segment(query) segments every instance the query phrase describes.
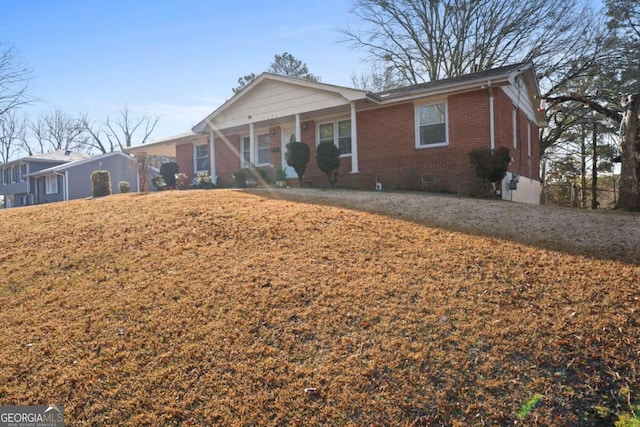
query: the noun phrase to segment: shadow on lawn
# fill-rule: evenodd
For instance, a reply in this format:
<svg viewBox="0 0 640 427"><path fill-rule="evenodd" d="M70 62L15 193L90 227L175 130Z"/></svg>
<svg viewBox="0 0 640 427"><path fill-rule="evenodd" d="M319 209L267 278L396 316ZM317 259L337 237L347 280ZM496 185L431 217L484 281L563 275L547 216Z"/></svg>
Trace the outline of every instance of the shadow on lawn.
<svg viewBox="0 0 640 427"><path fill-rule="evenodd" d="M623 212L600 211L596 212L537 206L525 205L511 202L480 199L467 199L454 196L420 192L371 192L335 189L310 189L306 192L286 190L259 189L247 191L257 196L296 202L325 205L384 215L389 217L413 222L420 225L448 230L483 237L497 238L533 247L563 252L572 255L584 256L604 260L617 261L632 264L640 264L640 234L635 225L626 234L631 242L625 244L615 241L615 237L604 233L605 241L601 232L595 236L580 236L571 241L563 232L563 226L569 223L580 224L580 218L575 215L602 215L602 219L611 218L617 220L628 217L630 221L640 220L640 215ZM363 194L369 194L376 199L389 195L393 197L404 196L413 198L421 203L431 200L453 200L464 205L465 201L485 203L493 203L497 206L508 208L517 208L512 215L522 215L523 207L534 209L548 209L540 215L552 213L556 220L544 217L546 232L537 234L517 227L501 226L500 221L509 221L510 209L500 209L500 217L488 218L484 224L469 224L450 217L442 218L433 213L423 215L411 209L403 210L402 206L385 203L361 203ZM359 196L357 201L343 195L350 193ZM550 232L554 226L560 229L554 233ZM472 206L461 207L461 210L474 208ZM634 234L637 238L633 244Z"/></svg>

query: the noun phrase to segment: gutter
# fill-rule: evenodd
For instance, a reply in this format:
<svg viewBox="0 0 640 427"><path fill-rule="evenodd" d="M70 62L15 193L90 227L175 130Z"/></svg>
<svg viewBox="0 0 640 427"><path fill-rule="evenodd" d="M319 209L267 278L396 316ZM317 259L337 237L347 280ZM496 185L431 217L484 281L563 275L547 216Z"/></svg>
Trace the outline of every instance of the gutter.
<svg viewBox="0 0 640 427"><path fill-rule="evenodd" d="M495 150L495 129L494 98L491 80L487 80L487 86L489 94L489 111L490 119L489 123L490 131L490 147L492 151Z"/></svg>

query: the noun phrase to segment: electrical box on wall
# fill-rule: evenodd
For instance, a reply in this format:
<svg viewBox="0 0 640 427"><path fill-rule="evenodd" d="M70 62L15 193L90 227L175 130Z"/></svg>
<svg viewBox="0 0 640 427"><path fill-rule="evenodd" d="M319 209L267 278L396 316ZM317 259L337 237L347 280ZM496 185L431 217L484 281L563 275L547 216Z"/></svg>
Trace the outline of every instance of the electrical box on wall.
<svg viewBox="0 0 640 427"><path fill-rule="evenodd" d="M519 181L519 176L515 174L514 173L508 183L508 189L511 190L517 190L517 185Z"/></svg>

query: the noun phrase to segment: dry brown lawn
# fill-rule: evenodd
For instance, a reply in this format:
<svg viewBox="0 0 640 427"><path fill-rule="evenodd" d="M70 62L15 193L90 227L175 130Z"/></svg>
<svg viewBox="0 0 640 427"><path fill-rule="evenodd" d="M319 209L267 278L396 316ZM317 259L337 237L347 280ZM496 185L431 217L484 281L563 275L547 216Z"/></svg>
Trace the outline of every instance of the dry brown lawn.
<svg viewBox="0 0 640 427"><path fill-rule="evenodd" d="M544 426L611 425L640 402L640 266L633 260L589 249L593 257L548 249L540 242L531 245L451 230L456 227L425 225L416 219L372 213L341 206L283 200L287 192L256 194L224 190L118 195L0 212L0 405L63 404L68 426L132 425L351 426L472 425L535 425ZM526 412L525 405L538 394L540 402Z"/></svg>

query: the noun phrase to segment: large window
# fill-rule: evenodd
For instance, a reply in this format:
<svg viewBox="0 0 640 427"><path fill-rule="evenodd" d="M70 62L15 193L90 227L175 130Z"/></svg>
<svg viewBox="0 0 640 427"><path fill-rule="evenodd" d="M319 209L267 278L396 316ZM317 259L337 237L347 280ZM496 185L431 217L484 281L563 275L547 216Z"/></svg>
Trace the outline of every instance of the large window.
<svg viewBox="0 0 640 427"><path fill-rule="evenodd" d="M209 166L208 144L204 144L200 145L195 145L195 153L194 155L195 159L195 172L208 172Z"/></svg>
<svg viewBox="0 0 640 427"><path fill-rule="evenodd" d="M424 147L443 146L448 144L447 117L447 103L438 103L436 104L418 105L416 108L416 142L418 147Z"/></svg>
<svg viewBox="0 0 640 427"><path fill-rule="evenodd" d="M318 125L318 143L327 142L333 142L340 150L341 156L351 155L352 151L351 144L351 120L341 120L324 123Z"/></svg>
<svg viewBox="0 0 640 427"><path fill-rule="evenodd" d="M45 190L46 194L57 194L58 192L58 176L56 175L47 175L45 178L45 183L46 187Z"/></svg>
<svg viewBox="0 0 640 427"><path fill-rule="evenodd" d="M270 164L270 143L269 134L262 134L257 136L257 142L255 148L255 166L264 166ZM242 140L242 167L250 167L250 136L245 136Z"/></svg>

